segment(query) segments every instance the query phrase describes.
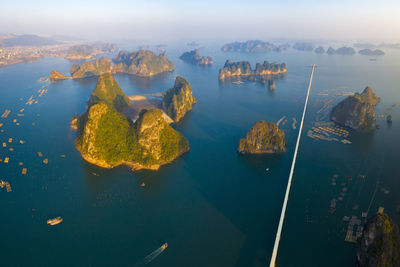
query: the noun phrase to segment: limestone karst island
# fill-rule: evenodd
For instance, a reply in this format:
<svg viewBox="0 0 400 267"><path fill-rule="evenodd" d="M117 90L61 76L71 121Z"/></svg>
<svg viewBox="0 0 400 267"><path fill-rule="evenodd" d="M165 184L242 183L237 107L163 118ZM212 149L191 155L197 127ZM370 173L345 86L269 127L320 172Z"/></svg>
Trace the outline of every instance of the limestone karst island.
<svg viewBox="0 0 400 267"><path fill-rule="evenodd" d="M339 103L333 108L330 116L331 120L341 125L346 126L359 132L365 133L370 132L376 129L376 121L374 107L380 102L380 98L376 96L372 89L367 86L361 94L357 93L353 95L349 96Z"/></svg>
<svg viewBox="0 0 400 267"><path fill-rule="evenodd" d="M123 113L131 106L128 98L109 72L100 76L96 86L90 97L86 112L74 119L71 126L77 130L76 146L85 160L100 167L111 168L124 164L135 170L142 169L157 169L162 165L169 163L189 150L189 144L186 138L168 124L163 116L163 111L155 108L150 110L142 109L135 123ZM186 100L193 101L190 86L183 78L178 77L175 84L176 90L166 94L167 98L164 102L169 114L176 120L191 108L192 103L187 105ZM179 105L185 106L182 109Z"/></svg>
<svg viewBox="0 0 400 267"><path fill-rule="evenodd" d="M237 151L242 154L267 154L282 153L286 151L286 141L284 132L278 128L278 126L274 123L267 122L263 120L256 122L248 132L244 138L240 139Z"/></svg>
<svg viewBox="0 0 400 267"><path fill-rule="evenodd" d="M227 80L231 78L242 78L253 81L265 81L269 78L273 76L277 76L285 74L287 71L286 64L284 63L278 64L280 63L269 63L268 61L264 61L263 64L259 63L256 64L255 69L252 69L250 63L246 61L236 62L232 62L228 59L225 63L223 68L219 70L219 80L223 81Z"/></svg>

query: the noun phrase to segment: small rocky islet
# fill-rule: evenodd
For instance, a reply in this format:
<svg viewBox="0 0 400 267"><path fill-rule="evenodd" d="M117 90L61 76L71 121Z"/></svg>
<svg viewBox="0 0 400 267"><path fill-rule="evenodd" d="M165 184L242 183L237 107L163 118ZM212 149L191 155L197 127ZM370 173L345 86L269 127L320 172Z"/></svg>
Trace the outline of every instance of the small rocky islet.
<svg viewBox="0 0 400 267"><path fill-rule="evenodd" d="M286 150L286 141L284 132L278 128L277 124L268 122L262 120L255 123L252 127L246 134L244 138L240 139L237 151L241 154L269 154L284 153Z"/></svg>
<svg viewBox="0 0 400 267"><path fill-rule="evenodd" d="M199 50L197 49L191 51L183 53L180 57L180 59L186 62L197 65L212 65L213 63L212 58L208 56L206 57L204 56L200 56Z"/></svg>
<svg viewBox="0 0 400 267"><path fill-rule="evenodd" d="M129 99L124 93L110 73L105 73L100 76L96 86L88 102L88 106L86 112L81 115L74 118L70 127L77 130L76 147L86 161L95 165L106 168L112 168L121 165L126 165L130 167L134 170L143 169L157 170L160 166L171 162L178 157L190 150L189 144L186 138L167 123L162 110L154 108L141 110L137 120L133 121L125 115L123 111L130 105ZM180 77L176 84L182 84L184 79Z"/></svg>
<svg viewBox="0 0 400 267"><path fill-rule="evenodd" d="M269 63L268 61L264 61L263 64L257 62L255 69L252 69L250 64L248 61L234 62L227 60L225 63L223 68L219 70L219 80L224 81L233 78L240 79L244 78L251 81L260 81L265 82L271 78L271 77L283 75L287 72L287 68L285 63L275 63L277 62Z"/></svg>
<svg viewBox="0 0 400 267"><path fill-rule="evenodd" d="M376 96L372 89L367 86L361 94L357 93L346 98L333 107L330 117L331 120L340 125L348 127L361 133L367 133L372 131L376 129L376 121L374 107L380 102L380 98Z"/></svg>
<svg viewBox="0 0 400 267"><path fill-rule="evenodd" d="M50 73L49 78L50 82L55 82L59 80L64 80L72 78L67 76L66 76L63 74L55 70L54 70Z"/></svg>

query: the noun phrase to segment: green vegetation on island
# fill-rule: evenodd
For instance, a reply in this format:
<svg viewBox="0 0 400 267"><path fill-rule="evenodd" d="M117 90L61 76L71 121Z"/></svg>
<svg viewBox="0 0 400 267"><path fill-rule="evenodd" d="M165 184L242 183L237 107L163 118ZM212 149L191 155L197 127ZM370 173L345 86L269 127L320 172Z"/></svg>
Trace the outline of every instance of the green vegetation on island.
<svg viewBox="0 0 400 267"><path fill-rule="evenodd" d="M249 80L261 80L266 81L266 78L272 76L279 75L283 74L287 72L286 64L284 63L279 64L275 62L271 63L265 60L263 64L257 63L256 67L253 71L249 62L248 61L234 62L227 60L224 65L223 69L220 69L219 74L219 80L224 82L224 80L232 77L241 78L246 78Z"/></svg>
<svg viewBox="0 0 400 267"><path fill-rule="evenodd" d="M129 106L130 102L129 98L125 94L110 73L105 74L100 76L96 85L96 87L92 93L88 102L88 106L91 106L100 102L104 102L114 107L117 111L122 112L125 108Z"/></svg>
<svg viewBox="0 0 400 267"><path fill-rule="evenodd" d="M59 80L63 80L71 78L67 76L66 76L59 72L55 70L54 70L50 73L49 78L50 82L55 82Z"/></svg>
<svg viewBox="0 0 400 267"><path fill-rule="evenodd" d="M189 150L189 145L187 139L181 134L175 130L165 121L162 111L158 109L142 110L139 115L139 117L134 124L128 117L119 112L129 104L129 100L115 81L111 74L107 73L100 76L97 84L88 103L88 110L72 122L76 124L77 133L76 146L85 160L93 164L106 168L111 168L123 164L130 166L133 170L140 169L157 169L162 165L170 162Z"/></svg>
<svg viewBox="0 0 400 267"><path fill-rule="evenodd" d="M174 87L167 90L163 97L162 106L167 114L174 122L178 122L182 117L184 117L187 112L191 110L196 101L192 94L192 89L190 85L183 77L177 76L175 82Z"/></svg>
<svg viewBox="0 0 400 267"><path fill-rule="evenodd" d="M377 213L367 220L363 228L362 235L357 241L357 266L368 267L378 266L389 267L400 266L400 236L398 227L386 213Z"/></svg>
<svg viewBox="0 0 400 267"><path fill-rule="evenodd" d="M121 51L113 58L114 66L114 73L126 73L133 74L139 76L153 76L165 72L169 72L174 70L174 65L171 61L167 59L165 52L157 55L151 51L145 50L140 50L135 52Z"/></svg>
<svg viewBox="0 0 400 267"><path fill-rule="evenodd" d="M349 96L337 104L332 110L330 117L331 120L341 125L346 126L355 130L362 133L370 132L376 129L376 122L375 115L374 106L378 104L380 100L375 94L370 87L366 87L361 94L357 93L353 95Z"/></svg>
<svg viewBox="0 0 400 267"><path fill-rule="evenodd" d="M238 152L242 154L261 154L282 153L286 151L286 141L284 132L278 128L277 124L273 123L266 122L262 120L255 123L251 129L247 133L245 138L240 139L238 148Z"/></svg>
<svg viewBox="0 0 400 267"><path fill-rule="evenodd" d="M209 65L213 64L212 59L212 58L208 56L206 57L201 57L198 49L196 49L191 51L183 53L180 57L181 60L194 64L199 65Z"/></svg>

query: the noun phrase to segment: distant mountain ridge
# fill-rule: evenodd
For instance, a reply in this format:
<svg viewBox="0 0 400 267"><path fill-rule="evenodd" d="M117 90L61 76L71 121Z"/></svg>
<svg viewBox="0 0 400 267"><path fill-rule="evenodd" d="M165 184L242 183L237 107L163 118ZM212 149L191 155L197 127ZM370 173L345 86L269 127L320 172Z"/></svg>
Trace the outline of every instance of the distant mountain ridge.
<svg viewBox="0 0 400 267"><path fill-rule="evenodd" d="M29 34L18 35L14 34L1 34L0 37L0 47L24 46L37 46L54 45L59 44L61 43L50 38L38 36L39 35Z"/></svg>

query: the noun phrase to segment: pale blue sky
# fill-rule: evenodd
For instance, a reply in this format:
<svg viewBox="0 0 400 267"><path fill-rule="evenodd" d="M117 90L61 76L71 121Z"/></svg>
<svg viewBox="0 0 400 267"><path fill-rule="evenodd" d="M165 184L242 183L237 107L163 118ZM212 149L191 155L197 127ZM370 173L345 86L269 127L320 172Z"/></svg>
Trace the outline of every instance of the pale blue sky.
<svg viewBox="0 0 400 267"><path fill-rule="evenodd" d="M274 1L244 0L240 1L232 0L201 0L195 1L185 0L150 0L134 1L120 0L106 1L102 0L92 1L77 0L61 1L38 0L34 1L1 0L0 17L0 33L67 34L99 39L118 38L155 40L172 39L246 39L258 38L262 39L275 38L299 38L353 40L372 39L392 41L400 40L400 0L337 0L333 1L315 0L286 0Z"/></svg>

